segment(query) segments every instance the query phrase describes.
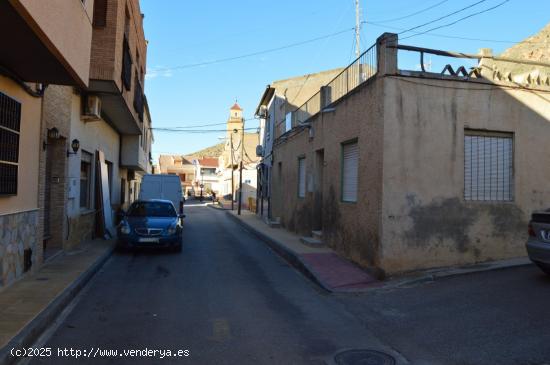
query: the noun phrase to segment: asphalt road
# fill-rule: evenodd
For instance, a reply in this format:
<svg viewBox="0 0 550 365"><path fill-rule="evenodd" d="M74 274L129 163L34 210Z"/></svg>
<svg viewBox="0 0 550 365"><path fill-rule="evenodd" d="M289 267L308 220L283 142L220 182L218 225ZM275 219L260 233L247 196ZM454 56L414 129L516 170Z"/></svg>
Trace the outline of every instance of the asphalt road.
<svg viewBox="0 0 550 365"><path fill-rule="evenodd" d="M227 217L225 212L206 207L187 204L183 252L179 254L158 252L116 253L96 276L79 299L74 308L44 345L52 348L71 349L96 353L96 349L152 349L189 350L189 356L168 358L151 357L79 358L77 363L166 364L178 363L201 364L322 364L340 350L351 348L371 348L387 351L356 318L351 315L337 299L323 292L276 255L264 244ZM35 364L72 364L76 362L75 357L53 357L34 360Z"/></svg>
<svg viewBox="0 0 550 365"><path fill-rule="evenodd" d="M186 204L183 253L157 252L115 253L75 302L72 311L60 320L60 324L41 345L54 348L54 357L33 360L33 364L113 363L164 364L181 363L200 364L329 364L335 353L345 349L367 348L390 353L401 363L426 364L535 365L550 364L550 280L532 266L460 276L398 289L381 289L361 294L328 294L314 285L268 249L266 245L227 217L224 212L198 205ZM122 357L121 350L189 350L189 356L160 358L159 353L152 357ZM57 348L86 351L88 356L97 349L119 351L116 357L79 358L55 356Z"/></svg>

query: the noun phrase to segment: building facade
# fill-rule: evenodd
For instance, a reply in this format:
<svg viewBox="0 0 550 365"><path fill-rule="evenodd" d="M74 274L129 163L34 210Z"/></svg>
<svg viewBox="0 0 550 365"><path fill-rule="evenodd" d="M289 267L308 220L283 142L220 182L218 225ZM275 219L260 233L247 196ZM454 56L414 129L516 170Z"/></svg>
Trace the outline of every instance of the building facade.
<svg viewBox="0 0 550 365"><path fill-rule="evenodd" d="M49 84L69 85L80 88L88 87L90 48L92 33L91 15L93 2L83 5L79 2L20 0L11 0L0 2L0 28L1 32L0 59L0 241L0 287L8 285L25 272L39 267L43 260L43 208L45 199L42 188L40 165L42 151L47 141L42 132L43 97ZM60 17L67 21L59 22Z"/></svg>
<svg viewBox="0 0 550 365"><path fill-rule="evenodd" d="M145 67L146 46L138 0L96 0L93 9L93 27L89 65L90 85L86 89L52 86L46 92L44 99L44 133L49 136L43 159L45 200L44 211L44 246L48 255L96 237L115 235L116 212L126 206L134 197L141 176L151 170L149 154L151 140L150 119L143 92L143 71ZM128 74L136 76L127 81ZM101 228L103 220L106 227ZM104 177L100 172L104 168Z"/></svg>
<svg viewBox="0 0 550 365"><path fill-rule="evenodd" d="M535 165L549 153L543 141L550 137L548 100L550 64L531 64L525 78L525 64L520 60L506 60L501 62L522 64L523 76L499 73L494 57L485 51L479 55L479 65L470 71L449 64L439 73L398 69L398 49L457 57L456 53L400 45L395 34L384 34L361 58L321 89L317 95L291 114L292 129L277 135L273 148L272 211L286 229L308 236L314 231L321 231L323 241L342 255L376 272L381 276L405 271L525 256L526 228L531 212L546 208L550 193L546 183L550 176L550 169Z"/></svg>
<svg viewBox="0 0 550 365"><path fill-rule="evenodd" d="M280 135L291 129L290 113L316 94L322 86L326 84L344 70L340 68L276 81L267 86L261 98L255 113L260 121L259 141L261 146L258 152L260 156L260 162L257 169L258 173L258 191L257 198L258 214L267 219L272 218L270 206L272 176L273 144L276 134Z"/></svg>
<svg viewBox="0 0 550 365"><path fill-rule="evenodd" d="M159 174L174 174L180 177L182 187L182 191L187 197L194 196L196 192L195 187L195 165L193 164L194 156L170 155L159 155Z"/></svg>

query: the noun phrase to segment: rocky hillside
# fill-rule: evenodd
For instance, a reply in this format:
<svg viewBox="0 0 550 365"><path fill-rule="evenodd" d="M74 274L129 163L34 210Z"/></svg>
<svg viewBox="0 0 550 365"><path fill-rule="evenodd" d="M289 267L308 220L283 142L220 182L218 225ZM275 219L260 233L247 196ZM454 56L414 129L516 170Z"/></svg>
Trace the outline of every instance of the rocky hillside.
<svg viewBox="0 0 550 365"><path fill-rule="evenodd" d="M219 157L223 153L224 147L224 143L222 142L217 144L198 151L192 153L187 155L196 156L197 158L210 157Z"/></svg>
<svg viewBox="0 0 550 365"><path fill-rule="evenodd" d="M541 31L508 49L501 55L505 57L527 59L535 61L550 62L550 23L541 30Z"/></svg>

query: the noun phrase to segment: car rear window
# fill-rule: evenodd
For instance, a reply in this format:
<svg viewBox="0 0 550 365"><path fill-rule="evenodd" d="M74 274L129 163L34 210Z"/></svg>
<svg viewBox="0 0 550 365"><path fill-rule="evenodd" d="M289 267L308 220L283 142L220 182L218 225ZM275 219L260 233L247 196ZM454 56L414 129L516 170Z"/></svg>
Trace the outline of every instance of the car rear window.
<svg viewBox="0 0 550 365"><path fill-rule="evenodd" d="M132 204L128 212L128 216L135 217L176 217L177 214L172 204L168 203L160 202L140 202Z"/></svg>

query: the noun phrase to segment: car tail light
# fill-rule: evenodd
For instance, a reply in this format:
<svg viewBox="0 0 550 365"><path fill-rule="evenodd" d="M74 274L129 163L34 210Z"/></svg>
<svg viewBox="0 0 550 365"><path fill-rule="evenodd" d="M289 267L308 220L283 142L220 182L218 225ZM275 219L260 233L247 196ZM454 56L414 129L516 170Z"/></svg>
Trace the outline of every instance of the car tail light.
<svg viewBox="0 0 550 365"><path fill-rule="evenodd" d="M528 233L530 237L536 237L536 234L531 223L529 223L528 228Z"/></svg>

